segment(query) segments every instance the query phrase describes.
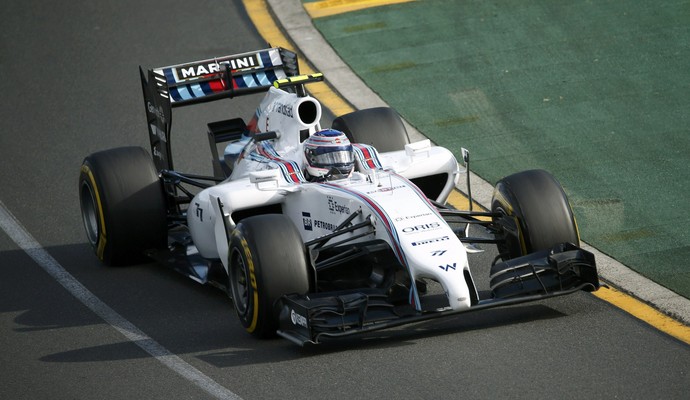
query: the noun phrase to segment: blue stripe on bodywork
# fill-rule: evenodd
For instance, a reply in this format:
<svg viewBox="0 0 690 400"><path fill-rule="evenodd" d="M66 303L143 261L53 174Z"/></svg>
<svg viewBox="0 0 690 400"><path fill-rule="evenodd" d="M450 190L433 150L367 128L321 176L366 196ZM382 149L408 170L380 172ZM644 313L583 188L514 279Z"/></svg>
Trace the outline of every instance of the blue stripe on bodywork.
<svg viewBox="0 0 690 400"><path fill-rule="evenodd" d="M206 95L199 84L193 84L189 85L186 85L191 88L191 92L193 97L203 97Z"/></svg>
<svg viewBox="0 0 690 400"><path fill-rule="evenodd" d="M267 80L272 83L273 82L279 79L276 75L274 71L275 70L266 70L265 73Z"/></svg>
<svg viewBox="0 0 690 400"><path fill-rule="evenodd" d="M170 95L173 101L174 102L183 100L182 99L182 97L178 91L177 88L173 87L172 86L169 90Z"/></svg>
<svg viewBox="0 0 690 400"><path fill-rule="evenodd" d="M167 68L163 70L164 75L169 86L170 85L176 83L176 80L171 68Z"/></svg>
<svg viewBox="0 0 690 400"><path fill-rule="evenodd" d="M244 80L244 76L234 76L233 79L238 88L246 88L247 86Z"/></svg>
<svg viewBox="0 0 690 400"><path fill-rule="evenodd" d="M270 53L267 51L263 51L259 53L260 59L264 67L268 67L273 66L270 56Z"/></svg>
<svg viewBox="0 0 690 400"><path fill-rule="evenodd" d="M210 86L211 85L207 82L201 82L200 85L201 89L205 95L209 95L214 93Z"/></svg>
<svg viewBox="0 0 690 400"><path fill-rule="evenodd" d="M190 92L188 86L190 85L184 85L180 86L177 86L176 88L182 100L188 100L194 98L194 95Z"/></svg>

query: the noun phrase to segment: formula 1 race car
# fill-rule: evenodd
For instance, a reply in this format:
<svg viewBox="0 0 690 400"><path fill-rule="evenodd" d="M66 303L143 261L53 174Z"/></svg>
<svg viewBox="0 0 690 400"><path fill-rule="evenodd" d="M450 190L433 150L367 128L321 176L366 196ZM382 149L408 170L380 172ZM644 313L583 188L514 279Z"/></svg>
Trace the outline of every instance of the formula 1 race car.
<svg viewBox="0 0 690 400"><path fill-rule="evenodd" d="M87 237L104 265L126 265L152 258L200 282L221 287L231 295L236 313L247 331L258 337L282 336L300 345L320 342L323 338L344 336L486 308L537 300L584 290L598 290L599 282L593 255L579 247L579 236L571 207L560 184L546 171L532 170L511 175L497 182L490 211L458 210L444 204L464 172L469 176L469 152L462 150L463 171L452 152L427 140L411 143L399 115L389 107L360 110L335 118L330 128L321 129L321 103L306 93L305 84L324 80L322 74L300 75L296 54L281 47L140 71L152 154L139 147L122 147L87 155L80 170L79 195ZM171 115L174 107L266 92L250 122L237 118L207 123L214 176L191 175L174 170L171 147ZM467 259L480 243L496 245L499 255L490 266L489 291L479 291ZM485 237L470 237L470 226L483 228Z"/></svg>

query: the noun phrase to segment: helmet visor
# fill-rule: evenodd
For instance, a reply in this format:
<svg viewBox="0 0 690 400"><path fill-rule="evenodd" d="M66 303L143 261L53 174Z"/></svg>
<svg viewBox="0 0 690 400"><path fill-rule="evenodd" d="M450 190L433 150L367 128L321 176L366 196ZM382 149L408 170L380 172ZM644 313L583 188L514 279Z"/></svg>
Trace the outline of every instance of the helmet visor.
<svg viewBox="0 0 690 400"><path fill-rule="evenodd" d="M314 166L321 167L339 166L352 165L354 161L353 155L351 151L340 150L342 151L335 151L312 155L312 158L311 162Z"/></svg>

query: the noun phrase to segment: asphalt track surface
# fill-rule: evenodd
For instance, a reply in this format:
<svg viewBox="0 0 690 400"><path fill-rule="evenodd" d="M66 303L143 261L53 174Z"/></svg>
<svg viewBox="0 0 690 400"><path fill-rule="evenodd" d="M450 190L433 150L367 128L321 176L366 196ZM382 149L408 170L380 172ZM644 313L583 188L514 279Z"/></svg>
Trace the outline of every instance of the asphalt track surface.
<svg viewBox="0 0 690 400"><path fill-rule="evenodd" d="M264 47L240 2L197 1L192 7L188 2L69 2L58 6L36 1L6 1L0 58L0 89L5 97L0 113L1 205L0 266L0 398L214 398L423 398L440 397L557 398L608 397L631 398L682 398L687 394L690 348L585 292L547 301L455 317L304 349L282 340L256 341L247 335L233 315L227 296L214 289L200 286L155 264L115 269L101 267L84 237L76 192L78 169L86 153L122 145L148 145L137 66L153 67ZM255 101L226 103L176 110L173 125L177 168L192 172L209 173L204 123L231 115L251 116Z"/></svg>

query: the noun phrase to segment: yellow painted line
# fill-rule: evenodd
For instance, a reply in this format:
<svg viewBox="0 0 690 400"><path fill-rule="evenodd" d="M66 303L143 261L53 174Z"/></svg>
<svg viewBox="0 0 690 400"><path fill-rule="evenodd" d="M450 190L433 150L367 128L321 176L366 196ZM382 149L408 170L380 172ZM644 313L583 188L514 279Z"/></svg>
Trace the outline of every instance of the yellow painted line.
<svg viewBox="0 0 690 400"><path fill-rule="evenodd" d="M304 7L311 18L318 18L355 11L363 9L387 5L410 2L416 0L324 0L307 3L304 3Z"/></svg>
<svg viewBox="0 0 690 400"><path fill-rule="evenodd" d="M447 202L454 207L459 210L469 210L469 199L462 193L457 190L453 190L450 194L448 198ZM477 202L473 202L473 211L485 211L484 207ZM489 217L477 217L477 219L488 221L492 218Z"/></svg>
<svg viewBox="0 0 690 400"><path fill-rule="evenodd" d="M603 287L593 294L604 301L608 302L659 330L668 334L690 345L690 328L626 294L613 289ZM282 33L273 19L264 0L242 0L250 18L262 37L272 46L277 46L291 49L295 48ZM328 86L322 82L309 85L310 92L317 98L337 116L354 110L349 104L342 99ZM469 209L469 202L466 196L455 189L449 197L449 203L458 209L465 210ZM316 72L302 61L301 73L312 74ZM472 209L481 210L482 206L474 201Z"/></svg>
<svg viewBox="0 0 690 400"><path fill-rule="evenodd" d="M647 323L655 328L672 336L690 345L690 327L658 311L652 307L632 297L612 288L601 287L598 291L592 293L597 297L619 308L637 318Z"/></svg>
<svg viewBox="0 0 690 400"><path fill-rule="evenodd" d="M265 0L243 0L245 8L249 16L259 33L271 46L289 49L294 51L296 47L285 37L273 18L269 10ZM311 95L315 97L336 116L339 116L354 111L353 107L339 96L331 87L324 82L308 84L308 89ZM304 57L300 57L300 74L313 74L317 72L307 63Z"/></svg>

